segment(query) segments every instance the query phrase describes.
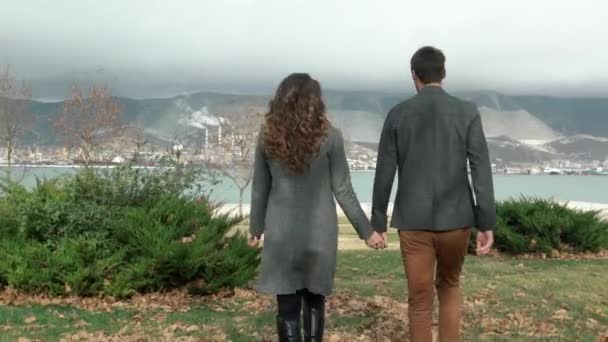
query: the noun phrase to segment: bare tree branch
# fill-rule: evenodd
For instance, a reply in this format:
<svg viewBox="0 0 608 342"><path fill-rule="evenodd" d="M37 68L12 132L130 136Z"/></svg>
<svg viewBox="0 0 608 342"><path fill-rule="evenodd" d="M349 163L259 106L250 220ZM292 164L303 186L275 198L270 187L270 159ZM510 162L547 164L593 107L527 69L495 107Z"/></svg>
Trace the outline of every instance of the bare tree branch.
<svg viewBox="0 0 608 342"><path fill-rule="evenodd" d="M120 121L121 107L111 96L107 87L93 86L91 89L88 97L86 97L78 86L72 86L71 93L69 100L65 101L63 111L55 123L55 129L63 138L65 145L71 148L78 148L80 157L84 162L88 167L100 146L105 140L116 136L119 132L121 128Z"/></svg>
<svg viewBox="0 0 608 342"><path fill-rule="evenodd" d="M27 109L29 101L32 95L31 88L24 82L19 82L11 73L9 67L5 67L0 73L0 144L5 149L8 168L8 176L10 179L10 171L12 166L15 149L20 137L33 123L34 117Z"/></svg>
<svg viewBox="0 0 608 342"><path fill-rule="evenodd" d="M221 123L222 136L219 142L220 146L224 152L223 158L215 162L215 166L223 175L232 180L239 190L239 211L242 216L243 212L243 198L244 192L251 182L253 174L252 168L254 151L258 137L260 126L263 120L263 116L261 113L261 108L253 107L247 107L245 108L233 108L226 111L219 115Z"/></svg>

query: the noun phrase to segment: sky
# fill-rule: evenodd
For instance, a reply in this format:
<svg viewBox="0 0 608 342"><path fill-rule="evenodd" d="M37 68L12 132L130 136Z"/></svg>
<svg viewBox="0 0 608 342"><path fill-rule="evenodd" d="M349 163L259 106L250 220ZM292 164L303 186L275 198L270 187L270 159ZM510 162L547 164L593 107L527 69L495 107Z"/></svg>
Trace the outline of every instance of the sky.
<svg viewBox="0 0 608 342"><path fill-rule="evenodd" d="M413 92L408 60L419 46L432 45L443 50L447 57L446 87L455 91L474 90L491 90L511 94L540 94L562 96L594 96L608 94L608 25L605 21L608 5L606 0L454 0L415 1L393 0L114 0L2 0L0 27L0 65L10 65L12 72L33 85L35 98L62 98L70 84L106 83L119 95L137 97L161 97L200 90L212 90L249 93L271 93L282 78L292 72L310 72L326 89Z"/></svg>

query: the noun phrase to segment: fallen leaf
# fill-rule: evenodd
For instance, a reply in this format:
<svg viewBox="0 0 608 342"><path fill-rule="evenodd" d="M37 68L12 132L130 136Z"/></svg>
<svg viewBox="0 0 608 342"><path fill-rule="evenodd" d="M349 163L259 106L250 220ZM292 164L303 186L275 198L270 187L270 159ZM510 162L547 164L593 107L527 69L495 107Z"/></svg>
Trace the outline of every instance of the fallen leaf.
<svg viewBox="0 0 608 342"><path fill-rule="evenodd" d="M585 323L586 327L590 329L594 329L598 327L599 326L599 322L596 320L592 318L588 318Z"/></svg>
<svg viewBox="0 0 608 342"><path fill-rule="evenodd" d="M129 325L126 325L124 326L119 330L117 334L120 335L122 335L128 332L130 329Z"/></svg>
<svg viewBox="0 0 608 342"><path fill-rule="evenodd" d="M89 323L81 319L81 320L78 321L73 325L78 328L83 328L89 325Z"/></svg>
<svg viewBox="0 0 608 342"><path fill-rule="evenodd" d="M194 235L190 236L182 237L181 242L183 244L187 244L191 243L196 239L196 235Z"/></svg>
<svg viewBox="0 0 608 342"><path fill-rule="evenodd" d="M552 319L563 321L563 320L567 320L571 319L568 314L568 311L565 309L560 309L556 311L552 317Z"/></svg>
<svg viewBox="0 0 608 342"><path fill-rule="evenodd" d="M24 323L26 324L30 324L36 322L37 320L37 318L35 316L31 315L32 316L29 316L24 319Z"/></svg>
<svg viewBox="0 0 608 342"><path fill-rule="evenodd" d="M199 330L201 329L197 326L195 325L191 325L186 328L186 332L191 332L189 333L194 332Z"/></svg>
<svg viewBox="0 0 608 342"><path fill-rule="evenodd" d="M535 333L540 335L547 336L553 335L557 333L557 328L547 323L543 322L542 322L536 326Z"/></svg>
<svg viewBox="0 0 608 342"><path fill-rule="evenodd" d="M339 335L335 334L331 334L329 337L329 342L340 342L341 340Z"/></svg>
<svg viewBox="0 0 608 342"><path fill-rule="evenodd" d="M521 290L520 290L515 293L515 297L519 298L524 297L527 295L526 292L525 292Z"/></svg>
<svg viewBox="0 0 608 342"><path fill-rule="evenodd" d="M244 299L253 299L257 296L256 295L253 291L238 288L234 290L234 296L235 298Z"/></svg>

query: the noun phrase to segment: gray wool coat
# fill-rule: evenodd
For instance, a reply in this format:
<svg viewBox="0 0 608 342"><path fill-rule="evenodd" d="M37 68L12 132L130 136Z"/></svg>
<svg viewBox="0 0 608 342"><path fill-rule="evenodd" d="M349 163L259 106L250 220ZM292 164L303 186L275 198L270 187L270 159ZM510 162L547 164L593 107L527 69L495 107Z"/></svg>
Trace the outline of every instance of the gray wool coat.
<svg viewBox="0 0 608 342"><path fill-rule="evenodd" d="M264 235L261 271L257 285L258 291L270 294L291 294L301 289L307 289L315 294L327 295L331 293L335 274L338 237L338 229L335 198L362 239L368 239L374 231L352 188L349 169L345 154L343 137L339 130L331 128L327 137L318 154L312 161L308 171L300 175L295 175L267 156L260 140L256 149L253 180L250 219L250 233L254 236Z"/></svg>

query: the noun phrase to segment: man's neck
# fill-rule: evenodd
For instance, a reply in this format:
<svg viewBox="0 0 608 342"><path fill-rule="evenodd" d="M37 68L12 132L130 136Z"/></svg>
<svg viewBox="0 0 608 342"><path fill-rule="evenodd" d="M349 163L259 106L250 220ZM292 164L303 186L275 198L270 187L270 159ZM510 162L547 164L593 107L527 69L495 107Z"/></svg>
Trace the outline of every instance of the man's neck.
<svg viewBox="0 0 608 342"><path fill-rule="evenodd" d="M442 87L442 83L440 82L435 82L437 83L418 84L417 85L417 91L419 91L424 88L429 87L437 87L441 88Z"/></svg>
<svg viewBox="0 0 608 342"><path fill-rule="evenodd" d="M428 87L442 87L442 83L440 82L436 83L431 83L425 84L421 87L423 88Z"/></svg>

